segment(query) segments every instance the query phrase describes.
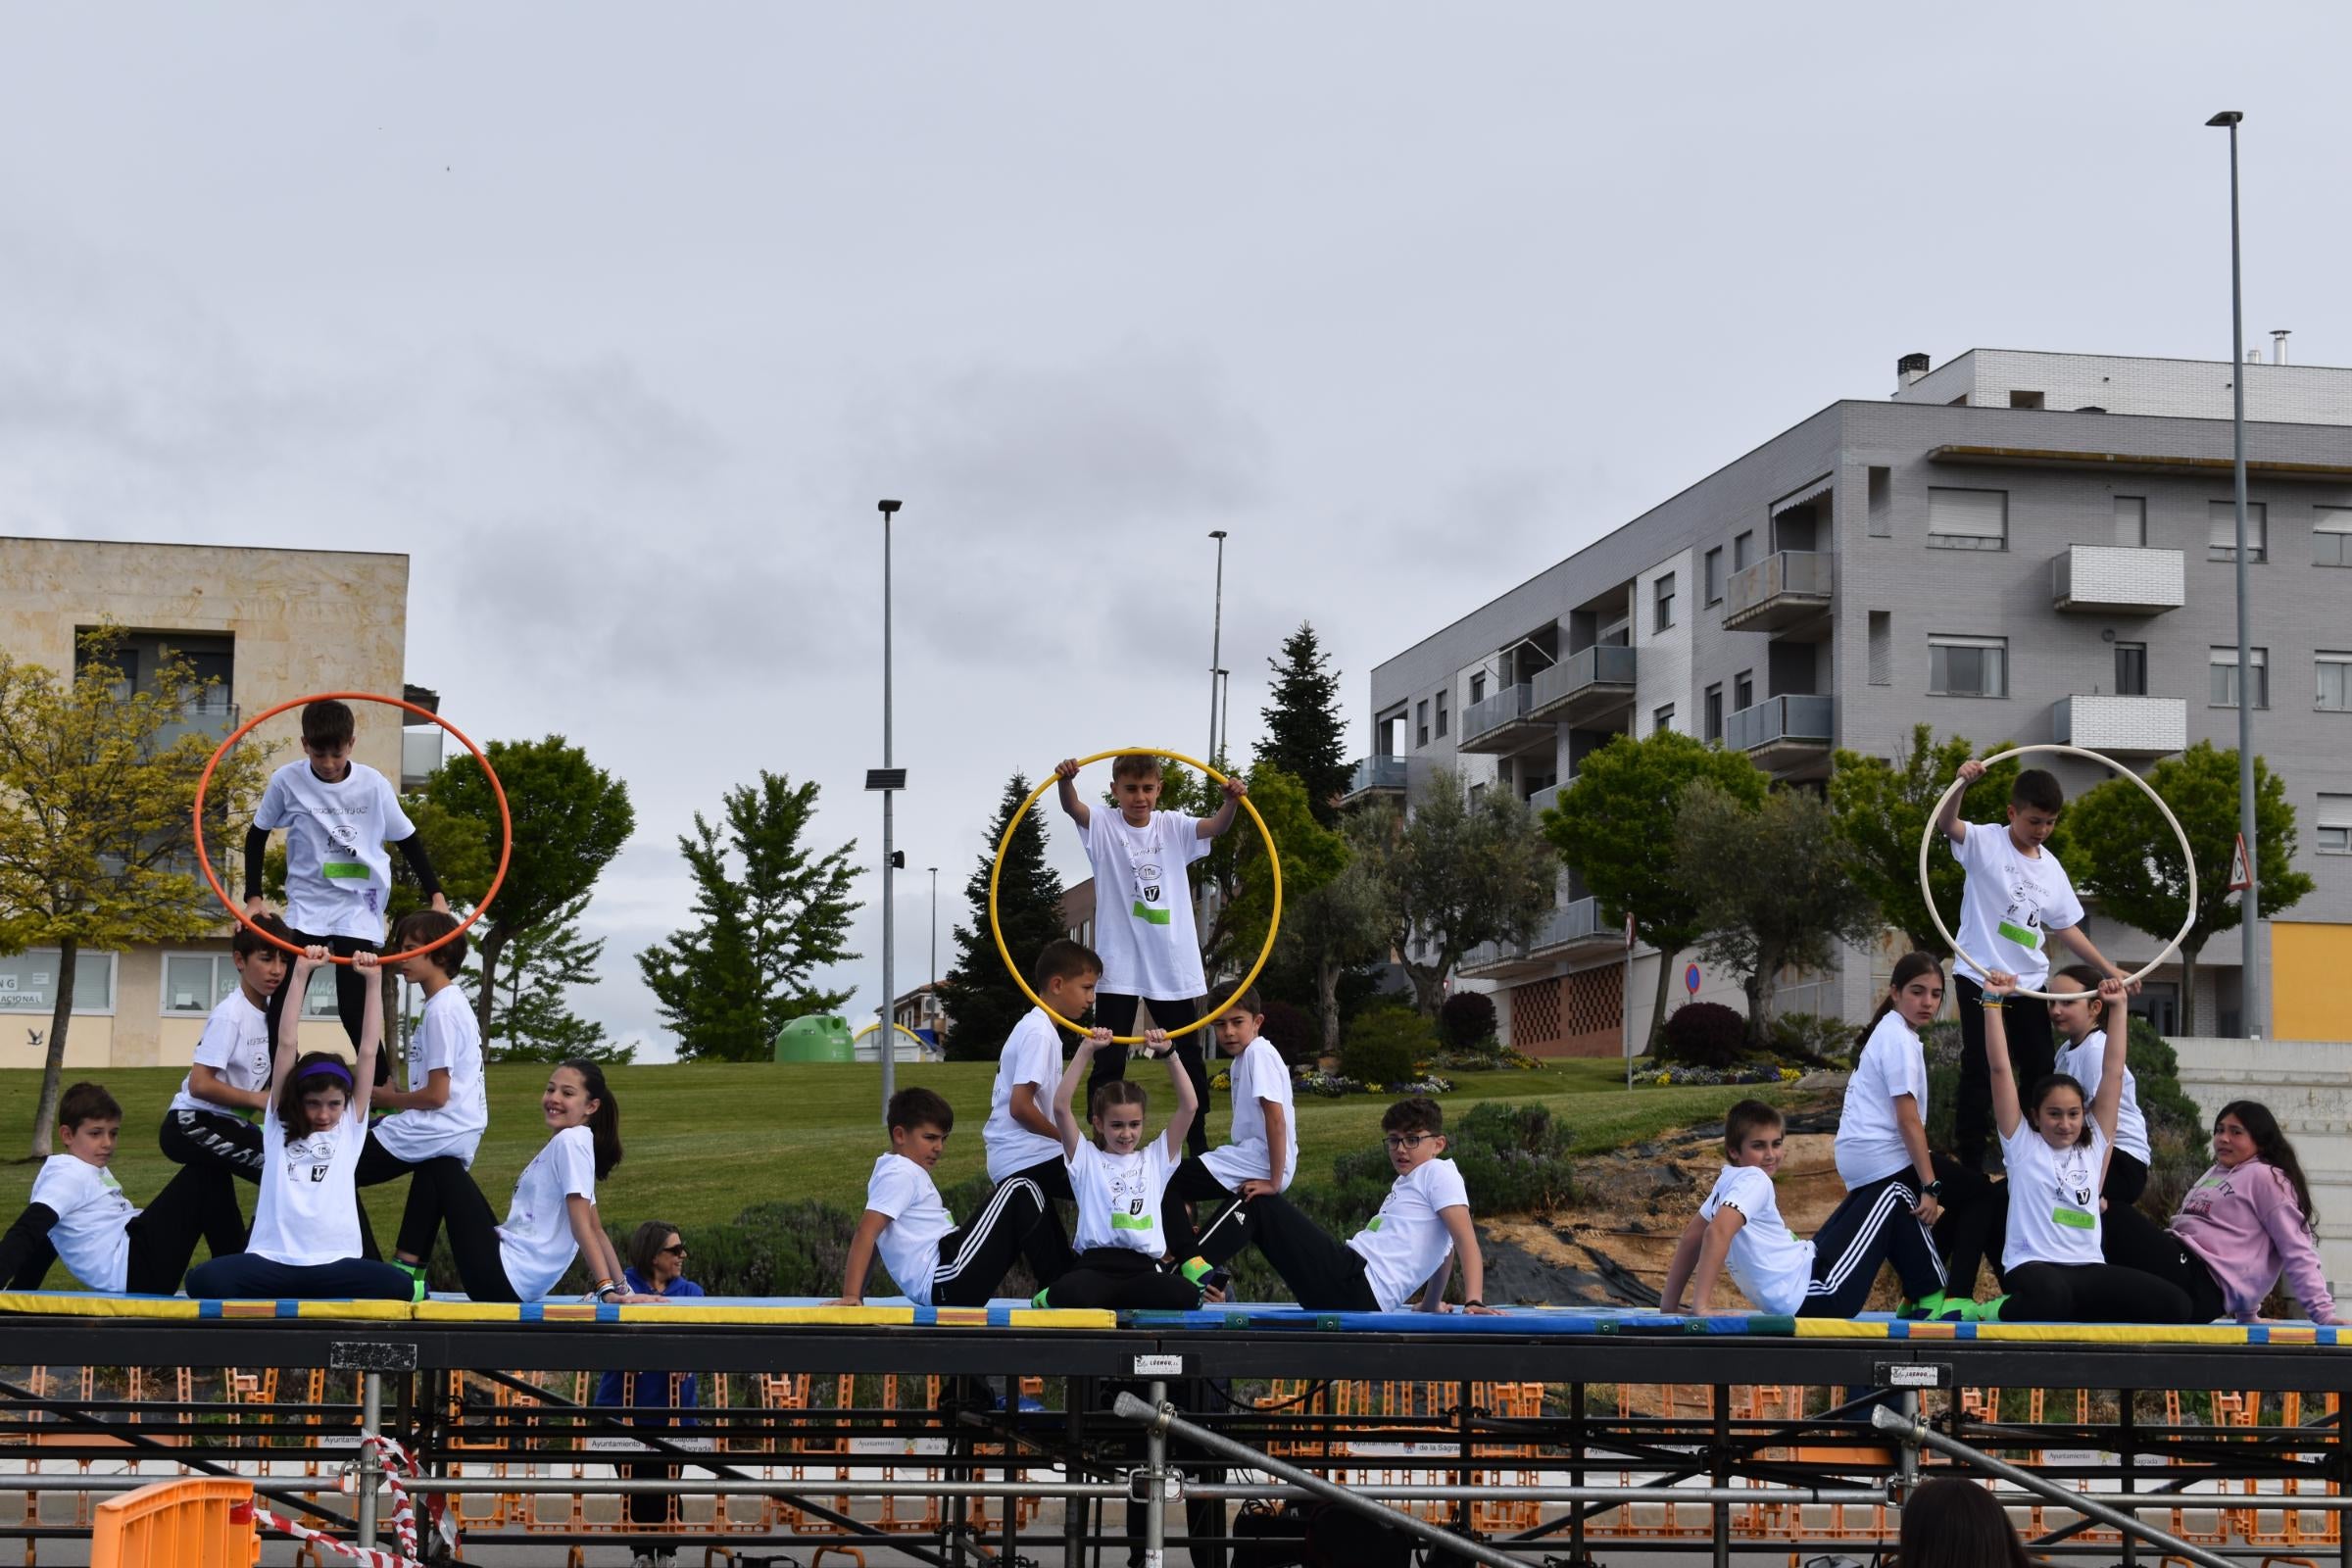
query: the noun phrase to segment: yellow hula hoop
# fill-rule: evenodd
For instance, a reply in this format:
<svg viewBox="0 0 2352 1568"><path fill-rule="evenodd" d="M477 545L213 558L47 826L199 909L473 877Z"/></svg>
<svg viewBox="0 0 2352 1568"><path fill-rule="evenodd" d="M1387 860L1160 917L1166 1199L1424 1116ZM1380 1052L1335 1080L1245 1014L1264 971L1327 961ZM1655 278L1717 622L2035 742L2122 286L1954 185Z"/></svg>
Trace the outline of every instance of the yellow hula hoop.
<svg viewBox="0 0 2352 1568"><path fill-rule="evenodd" d="M1017 988L1026 998L1063 1027L1082 1034L1084 1027L1054 1010L1036 994L1006 947L999 918L998 902L999 879L1012 835L1039 800L1061 781L1051 772L1012 814L999 841L988 889L988 912L995 945ZM1246 794L1239 798L1267 848L1273 898L1267 935L1257 958L1227 998L1193 1021L1166 1033L1172 1039L1205 1026L1252 985L1273 953L1282 914L1282 879L1278 850L1257 808ZM1078 760L1081 768L1098 761L1127 756L1150 756L1187 764L1222 786L1227 777L1204 762L1176 752L1147 748L1123 748L1099 752ZM1116 1045L1142 1044L1143 1036L1113 1036Z"/></svg>

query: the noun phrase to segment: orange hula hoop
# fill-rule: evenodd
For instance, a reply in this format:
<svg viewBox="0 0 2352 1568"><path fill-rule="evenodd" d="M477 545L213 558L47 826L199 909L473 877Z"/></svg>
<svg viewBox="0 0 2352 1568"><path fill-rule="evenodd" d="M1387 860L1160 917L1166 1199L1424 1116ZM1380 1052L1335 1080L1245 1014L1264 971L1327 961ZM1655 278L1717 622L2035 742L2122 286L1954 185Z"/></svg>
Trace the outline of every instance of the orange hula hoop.
<svg viewBox="0 0 2352 1568"><path fill-rule="evenodd" d="M464 934L483 916L501 887L510 863L513 844L511 811L500 780L484 753L462 731L432 711L405 700L359 692L326 692L293 699L271 708L237 727L215 751L200 775L192 807L195 850L204 878L236 921L271 945L299 958L304 950L257 926L224 890L206 850L203 817L206 795L219 762L238 741L270 718L315 702L333 700L368 702L403 710L430 721L456 738L481 767L498 804L503 845L494 876L482 899L457 927L434 941L410 950L380 956L378 964L388 964L429 954ZM352 957L330 955L332 964L350 965Z"/></svg>

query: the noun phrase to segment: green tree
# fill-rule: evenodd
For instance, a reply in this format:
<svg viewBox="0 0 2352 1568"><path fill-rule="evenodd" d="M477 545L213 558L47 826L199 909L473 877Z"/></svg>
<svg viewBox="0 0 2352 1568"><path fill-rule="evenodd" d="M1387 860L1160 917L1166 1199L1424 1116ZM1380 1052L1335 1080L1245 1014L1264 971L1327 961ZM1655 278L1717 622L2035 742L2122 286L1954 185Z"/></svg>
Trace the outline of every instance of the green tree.
<svg viewBox="0 0 2352 1568"><path fill-rule="evenodd" d="M1754 1047L1767 1046L1775 990L1783 967L1823 968L1841 944L1873 941L1882 929L1879 913L1858 887L1853 853L1829 807L1809 790L1773 790L1754 805L1706 780L1686 789L1675 820L1679 874L1696 908L1703 953L1742 977L1748 1003L1747 1036Z"/></svg>
<svg viewBox="0 0 2352 1568"><path fill-rule="evenodd" d="M195 866L192 806L198 779L218 741L185 718L207 689L180 660L165 659L146 689L122 691L119 630L109 627L81 635L73 677L0 655L0 951L56 948L55 994L28 1153L37 1159L50 1153L79 954L215 935L227 917ZM223 757L207 790L208 849L224 886L234 889L240 874L223 824L250 814L267 775L267 753L248 744Z"/></svg>
<svg viewBox="0 0 2352 1568"><path fill-rule="evenodd" d="M714 824L696 812L693 835L677 840L697 888L694 909L698 922L638 955L642 973L685 1059L754 1060L768 1054L776 1031L795 1017L837 1009L852 993L817 991L809 981L818 968L858 956L843 949L857 903L851 899L853 841L821 856L806 845L820 787L762 770L757 786L737 786L724 796L722 823Z"/></svg>
<svg viewBox="0 0 2352 1568"><path fill-rule="evenodd" d="M966 890L970 917L953 930L957 958L937 989L950 1022L944 1052L953 1060L994 1060L1011 1030L1031 1004L1008 974L991 932L988 911L989 882L999 843L1011 816L1032 789L1027 777L1017 772L1006 784ZM1022 819L1007 848L999 889L999 917L1011 959L1026 971L1047 943L1066 935L1061 908L1062 886L1046 856L1046 835L1041 813L1053 808L1051 793Z"/></svg>
<svg viewBox="0 0 2352 1568"><path fill-rule="evenodd" d="M602 1022L578 1017L569 1007L567 994L570 988L593 985L607 939L585 940L578 923L590 900L584 895L547 921L514 938L508 946L506 965L494 984L482 984L483 993L493 995L494 1037L500 1044L490 1054L493 1059L554 1061L578 1058L622 1064L634 1061L635 1047L611 1044Z"/></svg>
<svg viewBox="0 0 2352 1568"><path fill-rule="evenodd" d="M1939 955L1947 946L1930 918L1919 883L1919 848L1926 825L1963 761L2006 747L1979 748L1966 738L1953 736L1936 744L1931 725L1914 725L1907 754L1898 761L1842 750L1837 752L1827 799L1854 855L1853 868L1859 887L1915 950ZM1966 821L2005 823L2005 809L2021 764L2013 758L1995 765L1962 795L1961 813ZM1964 872L1947 846L1932 846L1928 873L1937 904L1956 931Z"/></svg>
<svg viewBox="0 0 2352 1568"><path fill-rule="evenodd" d="M1454 769L1434 769L1400 823L1394 805L1377 805L1362 811L1362 827L1351 836L1353 849L1387 896L1386 945L1401 956L1420 1012L1433 1018L1442 1000L1445 981L1469 950L1484 943L1522 940L1554 899L1558 863L1525 805L1506 791L1489 789L1472 803Z"/></svg>
<svg viewBox="0 0 2352 1568"><path fill-rule="evenodd" d="M1344 833L1318 821L1301 781L1263 760L1250 772L1250 799L1263 818L1281 858L1284 901L1281 927L1267 972L1284 956L1302 958L1312 976L1325 1050L1337 1052L1340 1037L1339 981L1347 970L1380 956L1383 923L1377 886L1364 875L1348 876L1354 856ZM1236 979L1263 947L1272 910L1265 845L1252 824L1236 824L1235 835L1248 834L1238 852L1238 890L1229 907Z"/></svg>
<svg viewBox="0 0 2352 1568"><path fill-rule="evenodd" d="M2178 838L2137 785L2119 776L2086 790L2064 810L2052 844L2082 896L2096 901L2102 912L2164 942L2173 938L2187 911L2186 869ZM2241 926L2243 906L2227 888L2239 825L2239 754L2200 741L2179 757L2159 760L2145 778L2180 822L2193 853L2199 883L2195 919L2181 942L2181 1027L2193 1034L2196 967L2203 946L2215 936ZM2280 779L2256 757L2256 859L2265 915L2288 909L2313 890L2315 880L2291 866L2297 841L2296 814Z"/></svg>
<svg viewBox="0 0 2352 1568"><path fill-rule="evenodd" d="M1316 1005L1325 1055L1340 1051L1344 1020L1341 987L1349 974L1386 958L1391 950L1388 912L1393 901L1392 891L1382 879L1383 857L1358 852L1357 835L1375 830L1361 815L1346 824L1348 858L1340 871L1299 901L1296 914L1286 911L1284 936L1312 956ZM1401 824L1392 809L1383 824L1392 829Z"/></svg>
<svg viewBox="0 0 2352 1568"><path fill-rule="evenodd" d="M1762 803L1769 781L1743 753L1726 751L1668 729L1641 738L1619 735L1585 759L1574 779L1544 816L1544 833L1594 896L1605 923L1620 928L1631 911L1638 938L1659 953L1649 1042L1663 1025L1676 957L1699 939L1704 928L1695 900L1679 875L1676 841L1659 827L1675 821L1687 788L1702 780L1750 807Z"/></svg>
<svg viewBox="0 0 2352 1568"><path fill-rule="evenodd" d="M1256 761L1279 769L1301 782L1314 819L1326 829L1338 826L1339 801L1352 781L1346 747L1339 673L1331 669L1312 625L1303 621L1282 644L1279 657L1267 660L1273 675L1268 706L1260 710L1266 733L1255 754Z"/></svg>

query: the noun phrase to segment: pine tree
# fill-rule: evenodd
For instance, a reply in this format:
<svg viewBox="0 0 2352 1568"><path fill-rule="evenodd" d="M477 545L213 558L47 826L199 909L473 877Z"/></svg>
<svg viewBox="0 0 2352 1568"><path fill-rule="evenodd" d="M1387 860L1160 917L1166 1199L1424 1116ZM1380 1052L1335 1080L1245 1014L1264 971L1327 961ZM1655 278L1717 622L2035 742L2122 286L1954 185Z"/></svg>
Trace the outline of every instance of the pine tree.
<svg viewBox="0 0 2352 1568"><path fill-rule="evenodd" d="M991 933L988 915L989 877L1005 825L1032 788L1025 776L1016 773L1005 787L1000 808L988 829L982 854L965 888L970 908L969 923L955 927L957 959L938 988L949 1021L945 1051L950 1059L994 1060L1015 1023L1032 1005L1007 973ZM1040 812L1052 808L1050 798L1026 814L1007 847L999 885L998 911L1007 950L1025 971L1047 943L1065 934L1060 907L1061 884L1046 858L1046 835Z"/></svg>
<svg viewBox="0 0 2352 1568"><path fill-rule="evenodd" d="M585 940L578 925L590 899L583 895L542 923L511 941L507 963L488 988L492 999L491 1029L484 1039L491 1059L556 1061L578 1058L624 1064L634 1060L635 1047L610 1044L602 1022L579 1017L569 1008L567 993L574 986L592 986L607 939Z"/></svg>
<svg viewBox="0 0 2352 1568"><path fill-rule="evenodd" d="M1330 669L1311 624L1303 622L1282 645L1280 659L1268 659L1274 673L1269 706L1260 711L1267 733L1254 759L1291 774L1305 786L1310 808L1319 825L1334 827L1339 819L1338 802L1349 786L1351 774L1346 750L1338 672Z"/></svg>

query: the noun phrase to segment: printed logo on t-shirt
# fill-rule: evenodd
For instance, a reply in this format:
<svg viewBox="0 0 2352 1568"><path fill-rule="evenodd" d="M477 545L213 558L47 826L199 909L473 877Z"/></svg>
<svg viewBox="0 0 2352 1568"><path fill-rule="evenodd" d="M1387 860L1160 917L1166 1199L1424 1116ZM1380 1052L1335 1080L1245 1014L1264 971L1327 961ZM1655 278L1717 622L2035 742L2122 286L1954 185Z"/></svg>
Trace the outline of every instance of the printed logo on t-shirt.
<svg viewBox="0 0 2352 1568"><path fill-rule="evenodd" d="M1134 917L1151 924L1165 925L1171 922L1171 913L1163 899L1164 885L1162 867L1154 862L1138 864L1134 867L1135 895L1132 911Z"/></svg>
<svg viewBox="0 0 2352 1568"><path fill-rule="evenodd" d="M287 1177L291 1181L308 1181L315 1184L323 1182L334 1160L336 1152L336 1134L323 1131L287 1144L284 1148Z"/></svg>
<svg viewBox="0 0 2352 1568"><path fill-rule="evenodd" d="M1130 1165L1112 1170L1109 1182L1111 1204L1110 1223L1113 1230L1151 1231L1154 1223L1148 1212L1150 1173L1148 1166L1140 1160Z"/></svg>

